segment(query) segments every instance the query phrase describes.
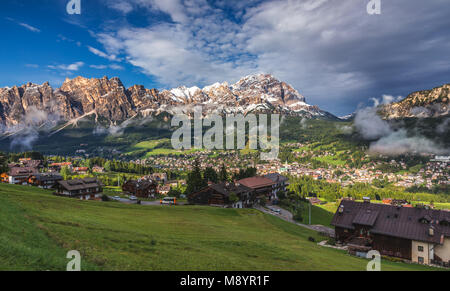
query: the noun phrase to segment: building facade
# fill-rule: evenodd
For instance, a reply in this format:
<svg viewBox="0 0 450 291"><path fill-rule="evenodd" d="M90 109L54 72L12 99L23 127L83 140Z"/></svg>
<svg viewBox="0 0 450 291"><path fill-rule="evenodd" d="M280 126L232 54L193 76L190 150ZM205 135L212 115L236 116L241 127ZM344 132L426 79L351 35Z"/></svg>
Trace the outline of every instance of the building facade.
<svg viewBox="0 0 450 291"><path fill-rule="evenodd" d="M405 207L343 200L333 218L332 224L335 228L336 240L348 244L350 252L357 252L369 249L377 250L383 255L396 257L418 263L429 264L437 264L449 266L450 262L450 212L430 209L422 207Z"/></svg>

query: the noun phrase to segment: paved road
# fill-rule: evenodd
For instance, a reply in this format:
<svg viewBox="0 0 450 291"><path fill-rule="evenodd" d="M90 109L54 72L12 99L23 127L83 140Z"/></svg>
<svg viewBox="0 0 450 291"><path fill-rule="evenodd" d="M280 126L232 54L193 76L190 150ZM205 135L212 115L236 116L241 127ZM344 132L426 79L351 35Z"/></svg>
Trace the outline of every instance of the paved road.
<svg viewBox="0 0 450 291"><path fill-rule="evenodd" d="M293 214L289 211L277 206L273 205L272 205L268 207L270 207L274 209L278 209L280 211L279 213L272 211L269 209L264 207L258 206L254 207L257 209L265 213L276 216L282 219L291 223L293 223L302 227L310 229L315 231L324 233L330 236L334 237L335 233L334 229L321 225L308 225L297 222L293 219Z"/></svg>
<svg viewBox="0 0 450 291"><path fill-rule="evenodd" d="M141 205L153 205L151 206L161 205L160 202L160 200L156 200L152 201L141 201ZM125 198L121 198L116 201L127 204L137 204L137 202L136 200L132 200ZM177 205L182 205L187 204L184 202L177 202ZM112 196L108 197L112 200L114 200Z"/></svg>

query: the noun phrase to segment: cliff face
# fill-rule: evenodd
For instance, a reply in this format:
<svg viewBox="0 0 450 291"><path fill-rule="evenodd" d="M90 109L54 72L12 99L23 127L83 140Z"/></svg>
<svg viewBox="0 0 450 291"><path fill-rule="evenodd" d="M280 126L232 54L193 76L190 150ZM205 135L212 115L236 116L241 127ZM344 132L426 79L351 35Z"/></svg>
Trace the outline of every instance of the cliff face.
<svg viewBox="0 0 450 291"><path fill-rule="evenodd" d="M383 106L379 112L386 118L391 119L395 118L416 117L424 118L425 117L437 117L450 114L450 108L449 104L450 96L450 83L430 90L414 92L401 101Z"/></svg>
<svg viewBox="0 0 450 291"><path fill-rule="evenodd" d="M244 77L232 86L226 83L217 83L202 89L195 87L181 87L160 92L155 89L147 89L141 85L135 85L126 89L119 78L113 78L89 79L81 77L66 80L60 88L54 89L47 83L40 85L28 83L19 87L7 88L0 88L0 124L7 127L27 122L36 122L30 114L43 116L50 115L66 121L94 112L100 116L112 122L120 122L139 114L156 114L163 111L171 113L176 109L200 105L211 112L226 113L246 113L254 111L267 111L288 114L300 114L306 117L328 116L332 115L306 103L304 97L296 90L286 83L278 80L270 75L261 74Z"/></svg>

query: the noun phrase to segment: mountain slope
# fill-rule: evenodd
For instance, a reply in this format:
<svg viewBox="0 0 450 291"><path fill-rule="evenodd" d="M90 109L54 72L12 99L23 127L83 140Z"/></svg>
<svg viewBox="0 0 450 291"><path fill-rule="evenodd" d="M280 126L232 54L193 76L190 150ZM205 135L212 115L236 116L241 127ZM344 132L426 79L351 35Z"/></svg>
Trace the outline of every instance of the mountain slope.
<svg viewBox="0 0 450 291"><path fill-rule="evenodd" d="M191 206L169 207L130 205L114 202L102 202L82 201L55 196L49 191L32 187L0 184L0 213L0 270L65 270L67 262L66 253L70 250L78 250L82 255L82 270L203 270L207 271L226 270L365 270L368 260L349 256L340 251L319 246L314 242L309 241L309 237L314 237L318 241L322 238L315 232L253 209L223 209L212 207ZM383 260L383 270L433 270L425 266L391 262Z"/></svg>
<svg viewBox="0 0 450 291"><path fill-rule="evenodd" d="M401 101L385 105L380 109L380 113L385 117L389 119L414 117L421 118L437 117L450 114L450 84L445 84L445 85L429 90L425 90L412 93L402 100Z"/></svg>

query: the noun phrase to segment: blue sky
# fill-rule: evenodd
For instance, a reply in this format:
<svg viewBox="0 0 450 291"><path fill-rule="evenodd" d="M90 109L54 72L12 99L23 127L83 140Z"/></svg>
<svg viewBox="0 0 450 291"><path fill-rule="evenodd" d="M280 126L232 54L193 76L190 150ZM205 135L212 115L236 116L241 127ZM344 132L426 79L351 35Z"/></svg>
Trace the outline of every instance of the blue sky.
<svg viewBox="0 0 450 291"><path fill-rule="evenodd" d="M1 40L0 53L0 86L20 85L27 82L41 83L48 81L57 88L65 79L80 75L87 77L118 76L126 86L142 84L149 88L170 88L182 85L199 87L222 81L234 82L243 76L255 73L270 73L292 85L312 103L339 116L352 112L360 105L369 103L370 98L379 98L386 94L396 98L417 90L432 88L450 82L450 6L446 0L381 0L381 15L369 15L366 10L367 0L304 0L250 1L220 0L81 0L82 15L68 15L66 5L70 0L39 0L16 1L4 0L0 13Z"/></svg>

